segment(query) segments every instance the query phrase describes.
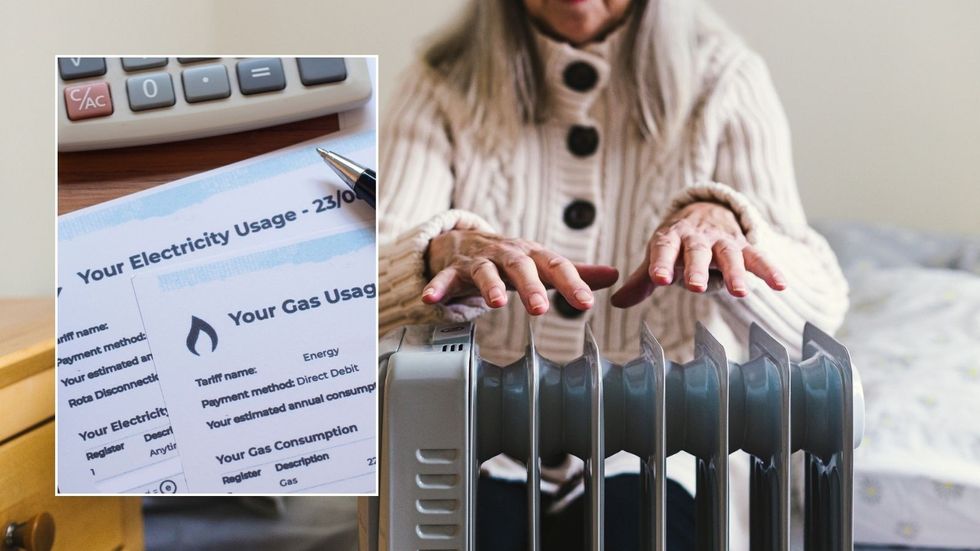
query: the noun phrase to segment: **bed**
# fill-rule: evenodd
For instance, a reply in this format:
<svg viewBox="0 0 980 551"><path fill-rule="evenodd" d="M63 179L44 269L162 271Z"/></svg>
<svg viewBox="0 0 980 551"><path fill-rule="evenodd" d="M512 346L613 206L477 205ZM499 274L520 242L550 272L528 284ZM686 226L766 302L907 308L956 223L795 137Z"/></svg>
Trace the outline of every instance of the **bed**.
<svg viewBox="0 0 980 551"><path fill-rule="evenodd" d="M940 548L980 548L980 240L939 236L906 230L840 223L818 225L837 253L851 286L851 309L837 337L847 344L861 375L866 399L865 438L855 455L855 539L862 544Z"/></svg>
<svg viewBox="0 0 980 551"><path fill-rule="evenodd" d="M838 336L846 343L861 374L866 400L866 436L855 457L855 534L859 549L881 551L893 549L980 549L980 240L940 236L905 230L850 223L817 224L836 251L851 285L852 308ZM280 500L210 498L174 500L146 500L146 549L204 551L233 549L352 550L356 549L356 504L354 498L291 497Z"/></svg>

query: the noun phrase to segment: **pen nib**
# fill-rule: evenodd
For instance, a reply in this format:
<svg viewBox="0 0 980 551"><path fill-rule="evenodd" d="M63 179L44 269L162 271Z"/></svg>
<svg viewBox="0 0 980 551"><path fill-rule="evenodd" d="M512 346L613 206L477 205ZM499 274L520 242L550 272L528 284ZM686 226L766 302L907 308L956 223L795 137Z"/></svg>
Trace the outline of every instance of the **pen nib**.
<svg viewBox="0 0 980 551"><path fill-rule="evenodd" d="M315 149L323 159L338 176L353 190L355 183L364 171L364 169L352 161L334 152L318 147Z"/></svg>

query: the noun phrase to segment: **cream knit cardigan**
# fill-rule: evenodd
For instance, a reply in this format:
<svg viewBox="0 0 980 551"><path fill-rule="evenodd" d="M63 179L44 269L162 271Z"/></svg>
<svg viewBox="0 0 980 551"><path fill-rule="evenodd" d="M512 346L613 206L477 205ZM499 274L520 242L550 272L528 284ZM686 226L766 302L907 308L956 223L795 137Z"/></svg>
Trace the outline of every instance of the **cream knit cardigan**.
<svg viewBox="0 0 980 551"><path fill-rule="evenodd" d="M749 241L762 250L785 274L789 289L777 293L750 274L748 298L733 298L717 283L706 294L694 294L677 285L657 289L649 300L626 310L609 305L609 291L597 291L594 307L583 316L568 320L554 308L532 321L537 348L544 356L564 362L581 354L584 324L591 323L602 353L618 363L639 355L640 324L647 323L664 347L669 358L681 361L691 358L695 321L701 321L726 347L733 360L743 357L749 325L755 321L798 354L805 320L831 332L838 328L847 307L847 284L826 241L808 226L796 188L787 122L764 63L734 36L722 31L701 38L698 52L704 76L682 155L666 160L642 137L631 119L623 75L611 74L612 63L625 34L617 30L604 41L578 49L535 33L554 107L549 121L527 126L512 149L491 157L461 138L464 113L444 99L448 91L433 72L420 66L406 76L383 119L380 160L384 183L379 212L380 325L382 333L404 324L479 318L477 330L482 356L498 362L511 361L522 354L528 338L527 315L515 295L505 308L488 312L481 298L436 307L424 305L419 298L426 282L424 253L431 237L453 228L476 228L535 241L575 262L606 264L619 268L622 281L644 258L646 244L662 220L686 204L704 199L726 203L736 213ZM566 148L566 136L572 125L595 127L600 136L596 153L577 158ZM579 93L563 84L562 72L574 61L584 61L596 69L599 79L591 90ZM575 199L595 204L596 220L584 229L570 229L563 220L563 209Z"/></svg>
<svg viewBox="0 0 980 551"><path fill-rule="evenodd" d="M591 324L603 355L620 364L638 355L641 323L648 324L671 360L686 361L692 357L695 322L700 321L724 344L732 360L744 360L749 325L755 321L798 355L805 320L831 333L839 327L847 307L847 285L827 242L808 226L795 184L788 126L764 62L730 34L720 29L700 37L698 55L704 75L680 155L664 160L630 120L630 99L622 75L610 72L625 33L613 32L605 41L578 48L535 34L553 104L549 121L526 126L512 149L494 155L484 153L465 136L465 116L440 77L420 65L407 75L383 118L380 161L383 183L379 214L380 322L382 333L401 325L478 318L477 334L483 356L503 366L522 354L528 338L528 316L515 295L505 308L488 311L481 297L428 307L419 300L426 281L424 253L432 237L454 228L474 228L532 240L576 262L612 265L620 270L622 280L644 259L646 244L662 220L691 201L710 200L727 204L736 214L748 238L783 271L789 288L782 292L770 291L762 281L749 275L749 297L732 298L716 280L705 294L694 294L677 285L657 289L649 299L631 309L614 309L608 302L610 291L597 291L593 309L571 320L552 307L547 314L531 320L539 352L556 361L567 361L581 354L585 323ZM573 124L597 129L600 143L594 154L578 158L566 148L566 136ZM587 92L574 91L563 82L563 70L575 61L584 61L597 70L599 82ZM584 229L570 229L563 220L563 209L574 200L585 200L596 206L596 220ZM572 477L582 463L571 459L562 468L544 471L543 491ZM607 475L638 470L636 459L621 453L606 460ZM524 477L520 464L496 457L489 470L496 476ZM734 518L732 549L744 548L744 519ZM732 463L732 479L745 478L747 463ZM691 488L693 471L670 472ZM733 502L746 495L733 485ZM747 507L734 507L733 515L746 514Z"/></svg>

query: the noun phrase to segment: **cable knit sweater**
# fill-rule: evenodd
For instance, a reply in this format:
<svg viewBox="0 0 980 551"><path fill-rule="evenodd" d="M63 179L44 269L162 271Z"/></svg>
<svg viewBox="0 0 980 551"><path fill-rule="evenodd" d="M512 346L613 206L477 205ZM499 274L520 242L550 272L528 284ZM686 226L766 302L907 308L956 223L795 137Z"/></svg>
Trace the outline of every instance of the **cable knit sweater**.
<svg viewBox="0 0 980 551"><path fill-rule="evenodd" d="M837 329L847 308L847 287L835 258L824 239L808 226L796 188L788 128L783 111L763 61L727 32L701 37L698 54L702 81L681 154L664 160L630 120L630 101L623 76L611 72L624 32L616 31L605 40L579 49L535 33L553 103L550 120L526 127L513 147L492 156L462 139L465 113L445 99L448 91L436 73L420 65L408 75L383 119L380 165L386 183L380 206L380 321L382 333L404 324L479 318L477 332L483 356L502 363L522 354L528 338L526 313L516 296L502 309L488 312L481 298L432 307L419 300L426 280L424 254L430 238L453 228L475 228L533 240L575 262L613 265L625 277L643 260L647 241L663 219L692 201L709 200L725 203L736 213L749 241L762 250L785 274L789 289L778 293L750 275L750 296L736 299L715 283L706 294L695 294L678 285L657 289L650 299L628 310L611 307L607 291L597 291L594 307L582 316L566 317L557 307L532 321L536 345L544 356L564 362L581 354L584 324L591 323L603 355L620 363L638 355L640 326L646 321L672 360L685 361L691 357L695 321L702 321L736 360L743 356L750 322L758 323L795 352L799 351L803 323L809 321L830 332ZM562 73L575 61L594 67L598 80L583 92L567 85ZM599 143L590 155L571 152L569 134L577 127L596 129ZM565 212L575 200L595 207L592 223L576 230L565 223Z"/></svg>
<svg viewBox="0 0 980 551"><path fill-rule="evenodd" d="M716 280L705 294L693 294L677 284L657 289L649 299L630 309L616 309L609 304L609 291L597 291L593 309L574 318L555 306L532 322L537 349L552 360L567 361L581 354L585 323L591 324L603 355L620 364L638 355L641 323L647 323L673 361L687 361L693 354L694 323L699 320L724 344L732 360L744 360L750 323L758 323L798 356L805 320L831 332L837 329L847 308L847 285L827 242L808 226L796 188L787 122L763 61L730 34L720 29L701 36L697 53L702 79L679 155L662 156L630 119L630 99L624 76L612 70L625 33L617 30L602 42L578 48L535 34L552 103L549 120L525 127L512 147L490 154L467 139L465 112L438 74L420 64L408 74L383 118L380 165L385 186L380 205L380 321L382 333L405 324L478 318L477 335L483 356L503 366L522 354L528 339L527 315L516 296L502 309L489 311L480 297L434 306L424 305L419 298L426 282L425 251L432 237L454 228L473 228L533 240L575 262L613 265L625 277L644 259L647 242L663 219L693 201L710 200L730 206L749 240L782 270L789 288L777 293L750 274L748 298L732 298ZM747 461L732 459L733 499L732 549L746 548ZM570 458L561 466L543 471L542 491L555 491L559 484L569 491L562 504L582 490L575 484L582 462ZM483 466L495 476L524 478L522 465L500 456ZM636 459L622 452L606 460L607 476L639 469ZM566 68L579 61L594 69L595 83L579 82L566 83ZM694 474L689 460L672 457L669 473L691 489Z"/></svg>

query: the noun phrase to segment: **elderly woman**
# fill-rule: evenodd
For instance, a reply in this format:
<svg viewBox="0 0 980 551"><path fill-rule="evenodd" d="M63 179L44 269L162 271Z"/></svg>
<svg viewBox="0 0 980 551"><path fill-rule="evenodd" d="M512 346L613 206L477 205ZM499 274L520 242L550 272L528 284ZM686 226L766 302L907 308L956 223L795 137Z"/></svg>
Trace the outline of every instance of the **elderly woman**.
<svg viewBox="0 0 980 551"><path fill-rule="evenodd" d="M510 361L523 352L531 315L537 347L544 356L565 362L581 353L584 324L591 323L603 354L620 363L638 355L640 324L647 323L673 360L691 358L695 321L702 321L737 359L753 321L788 345L797 347L805 320L832 332L838 327L847 307L847 287L831 249L808 225L796 190L787 122L763 61L698 3L686 0L474 0L464 18L433 43L386 110L379 163L386 183L381 203L381 331L405 324L476 319L482 355L496 362ZM557 490L553 510L574 507L577 463L571 458L547 471ZM636 472L636 459L616 456L607 460L607 475ZM493 475L508 477L507 460L495 459L487 470ZM628 274L611 295L599 290L615 285L620 273ZM612 548L630 548L629 538Z"/></svg>

